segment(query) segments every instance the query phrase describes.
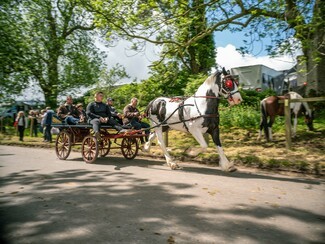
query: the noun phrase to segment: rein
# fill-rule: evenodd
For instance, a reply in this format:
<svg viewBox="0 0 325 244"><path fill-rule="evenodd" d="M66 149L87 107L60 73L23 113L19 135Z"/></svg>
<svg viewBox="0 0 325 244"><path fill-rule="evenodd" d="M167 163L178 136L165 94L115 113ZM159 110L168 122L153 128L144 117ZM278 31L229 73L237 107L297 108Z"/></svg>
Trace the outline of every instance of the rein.
<svg viewBox="0 0 325 244"><path fill-rule="evenodd" d="M177 110L184 110L182 109L186 106L194 106L194 104L182 104L171 113L171 115L163 121L149 128L141 129L143 131L152 129L157 127L164 126L173 125L183 123L184 125L188 132L188 130L187 125L186 127L185 122L192 121L203 117L204 118L218 118L219 116L219 114L206 114L202 115L200 112L200 115L187 119L182 119L179 121L171 123L166 123L174 114ZM156 123L156 121L155 121L149 117L149 118L152 122ZM214 98L216 98L215 96Z"/></svg>
<svg viewBox="0 0 325 244"><path fill-rule="evenodd" d="M165 119L163 122L159 123L156 125L149 128L142 129L140 130L146 131L144 130L149 130L154 128L162 126L166 126L178 124L183 123L190 121L191 121L201 118L201 117L206 118L218 118L219 116L219 114L208 114L204 115L201 115L187 119L184 119L184 120L171 123L169 123L163 124L167 121ZM152 119L150 120L154 122L156 122L152 120ZM177 108L174 112L177 110L178 110ZM188 132L188 129L187 130Z"/></svg>

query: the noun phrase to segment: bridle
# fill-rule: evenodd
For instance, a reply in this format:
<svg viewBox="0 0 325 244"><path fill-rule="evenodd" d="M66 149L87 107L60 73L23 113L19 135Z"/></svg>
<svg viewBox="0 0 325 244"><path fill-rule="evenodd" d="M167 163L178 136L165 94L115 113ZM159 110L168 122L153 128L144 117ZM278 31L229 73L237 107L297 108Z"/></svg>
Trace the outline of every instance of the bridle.
<svg viewBox="0 0 325 244"><path fill-rule="evenodd" d="M220 89L219 94L224 96L227 99L233 100L232 96L237 93L239 93L239 90L237 89L235 92L235 84L238 88L239 84L238 81L237 81L230 75L225 75L222 79L220 83L219 82Z"/></svg>

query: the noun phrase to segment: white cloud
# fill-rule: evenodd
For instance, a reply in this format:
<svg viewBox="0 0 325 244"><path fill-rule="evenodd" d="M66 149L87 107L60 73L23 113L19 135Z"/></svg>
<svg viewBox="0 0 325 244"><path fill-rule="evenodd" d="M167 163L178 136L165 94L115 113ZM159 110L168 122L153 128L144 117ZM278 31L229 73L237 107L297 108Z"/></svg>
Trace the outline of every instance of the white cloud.
<svg viewBox="0 0 325 244"><path fill-rule="evenodd" d="M225 47L217 47L217 56L216 58L217 64L228 69L236 67L254 65L261 64L269 67L278 71L282 70L286 70L291 68L294 66L295 62L294 58L286 55L275 58L271 58L270 56L264 56L256 57L252 55L247 55L243 56L237 51L235 46L229 44Z"/></svg>
<svg viewBox="0 0 325 244"><path fill-rule="evenodd" d="M150 43L146 43L145 50L142 52L138 53L129 49L131 45L129 41L120 40L116 46L108 48L104 47L101 43L97 43L101 50L105 51L107 56L106 60L106 64L109 70L113 66L118 63L122 65L126 68L126 72L127 72L131 78L128 80L131 81L135 78L137 78L137 80L146 79L149 77L149 70L148 66L152 64L152 62L159 58L158 54L159 50L154 44ZM124 79L121 83L125 83Z"/></svg>
<svg viewBox="0 0 325 244"><path fill-rule="evenodd" d="M135 52L129 50L130 43L126 41L120 41L116 46L108 49L103 47L103 50L107 52L107 64L109 68L113 67L117 63L119 63L125 67L127 72L131 77L130 81L136 78L139 80L149 78L149 69L148 67L153 61L158 59L159 48L150 43L147 43L145 52L136 54ZM262 56L256 57L252 55L248 55L242 56L236 49L235 45L228 44L226 47L217 47L217 54L216 61L219 65L228 69L236 67L252 65L262 64L276 70L287 70L293 67L295 63L295 59L287 55L274 58L267 56Z"/></svg>

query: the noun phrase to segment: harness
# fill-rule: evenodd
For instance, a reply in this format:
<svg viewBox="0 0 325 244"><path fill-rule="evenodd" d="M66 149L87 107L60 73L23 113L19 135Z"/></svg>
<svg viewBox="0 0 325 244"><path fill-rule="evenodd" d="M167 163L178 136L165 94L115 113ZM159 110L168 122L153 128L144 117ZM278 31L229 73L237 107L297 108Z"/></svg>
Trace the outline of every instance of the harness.
<svg viewBox="0 0 325 244"><path fill-rule="evenodd" d="M197 105L195 97L196 98L210 98L219 99L218 97L212 96L198 96L194 95L194 105L192 104L188 104L187 106L195 106L199 115L188 119L184 119L184 107L187 105L184 105L185 100L184 100L180 103L178 107L172 114L177 110L179 110L179 122L170 123L170 124L174 124L183 123L183 125L187 131L188 132L189 132L188 125L187 127L186 122L191 121L193 121L200 118L215 118L219 117L219 113L213 114L206 114L202 115Z"/></svg>
<svg viewBox="0 0 325 244"><path fill-rule="evenodd" d="M215 99L220 99L219 97L213 96L198 96L194 94L192 97L194 98L194 104L184 104L185 100L189 97L175 97L170 99L170 102L178 102L181 100L178 107L173 112L170 116L163 121L148 129L156 128L162 125L172 125L182 123L186 130L189 132L188 125L187 127L186 122L191 121L193 121L199 118L215 118L219 117L219 113L213 114L202 114L198 107L196 100L196 98ZM233 79L231 75L226 75L221 79L217 79L217 83L220 89L219 90L219 94L224 96L227 99L232 99L233 94L239 93L239 90L234 90L234 82L238 87L239 83L234 80ZM184 119L184 107L186 106L195 106L199 115L188 119ZM179 121L171 123L167 123L168 119L177 111L179 111ZM149 118L152 122L157 123L150 118ZM217 73L216 76L220 76L220 73Z"/></svg>
<svg viewBox="0 0 325 244"><path fill-rule="evenodd" d="M189 131L184 119L184 99L179 105L178 110L179 108L179 117L180 123L183 122L183 126L185 127L187 131Z"/></svg>

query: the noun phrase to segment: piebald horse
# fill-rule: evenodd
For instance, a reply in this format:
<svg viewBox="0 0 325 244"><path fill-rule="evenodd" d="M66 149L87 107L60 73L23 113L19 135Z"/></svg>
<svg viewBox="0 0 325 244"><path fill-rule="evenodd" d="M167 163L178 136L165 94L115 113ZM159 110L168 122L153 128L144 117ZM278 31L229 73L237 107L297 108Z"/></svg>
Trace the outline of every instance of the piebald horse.
<svg viewBox="0 0 325 244"><path fill-rule="evenodd" d="M162 134L163 130L172 129L191 133L201 146L200 151L196 152L196 155L206 150L208 146L203 134L210 133L219 153L221 170L232 172L236 170L233 164L229 162L222 148L219 136L219 115L218 111L219 99L220 96L226 97L230 105L238 104L243 100L238 90L238 84L228 72L223 68L222 72L217 72L206 79L202 85L198 89L195 94L186 99L179 99L164 97L160 97L153 100L149 103L146 109L146 115L150 121L154 132L149 135L149 140L144 146L144 151L150 151L151 141L157 136L158 142L165 156L167 164L171 169L175 169L179 168L178 164L173 159L166 149Z"/></svg>
<svg viewBox="0 0 325 244"><path fill-rule="evenodd" d="M272 126L277 115L284 116L284 103L279 103L280 100L288 99L290 96L290 99L302 99L302 96L295 92L290 92L283 96L271 96L264 99L260 102L261 108L261 116L260 129L258 139L261 139L263 129L264 130L266 141L273 141L272 132ZM294 138L296 135L297 118L299 113L300 112L304 113L305 117L305 122L310 130L313 130L313 114L311 110L306 102L297 102L293 103L290 103L290 107L291 111L294 116L293 132L292 135ZM269 121L267 120L269 116Z"/></svg>

